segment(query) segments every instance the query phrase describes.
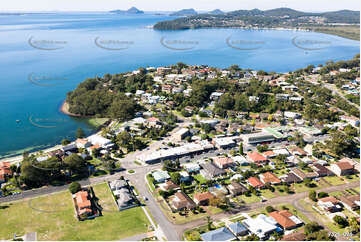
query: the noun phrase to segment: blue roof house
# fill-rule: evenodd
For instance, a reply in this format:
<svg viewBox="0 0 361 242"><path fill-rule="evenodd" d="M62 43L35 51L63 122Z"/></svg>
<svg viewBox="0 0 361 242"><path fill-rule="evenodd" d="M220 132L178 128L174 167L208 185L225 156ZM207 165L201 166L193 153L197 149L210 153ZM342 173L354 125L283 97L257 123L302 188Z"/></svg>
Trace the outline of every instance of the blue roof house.
<svg viewBox="0 0 361 242"><path fill-rule="evenodd" d="M228 227L231 232L237 236L242 236L247 234L248 233L248 229L242 224L239 222L234 222L236 223L229 224Z"/></svg>
<svg viewBox="0 0 361 242"><path fill-rule="evenodd" d="M224 227L217 229L212 231L201 234L201 237L203 241L230 241L236 239L237 239L232 233L231 231Z"/></svg>

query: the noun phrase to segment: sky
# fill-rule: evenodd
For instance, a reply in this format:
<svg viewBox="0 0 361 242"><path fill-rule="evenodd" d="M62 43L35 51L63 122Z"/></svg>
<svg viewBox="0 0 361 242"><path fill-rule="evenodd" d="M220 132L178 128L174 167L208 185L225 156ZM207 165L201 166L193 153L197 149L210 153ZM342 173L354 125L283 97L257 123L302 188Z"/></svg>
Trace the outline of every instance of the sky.
<svg viewBox="0 0 361 242"><path fill-rule="evenodd" d="M0 12L7 11L105 11L117 9L127 9L133 6L146 11L173 11L188 8L193 8L199 11L206 11L216 9L218 8L224 11L229 11L243 9L249 9L258 8L262 10L283 7L292 8L298 10L312 12L318 12L339 10L343 9L356 10L360 10L360 4L359 0L278 0L10 0L12 1L3 0L0 6Z"/></svg>

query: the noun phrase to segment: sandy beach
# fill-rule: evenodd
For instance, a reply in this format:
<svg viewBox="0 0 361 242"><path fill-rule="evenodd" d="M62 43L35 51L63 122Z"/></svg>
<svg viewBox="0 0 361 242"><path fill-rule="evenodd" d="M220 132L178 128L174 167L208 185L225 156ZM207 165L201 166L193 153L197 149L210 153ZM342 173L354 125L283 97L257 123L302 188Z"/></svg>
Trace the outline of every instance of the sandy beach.
<svg viewBox="0 0 361 242"><path fill-rule="evenodd" d="M65 102L67 101L64 101L60 108L60 112L64 113L64 114L75 117L83 117L79 114L74 114L69 112L69 107L68 103Z"/></svg>

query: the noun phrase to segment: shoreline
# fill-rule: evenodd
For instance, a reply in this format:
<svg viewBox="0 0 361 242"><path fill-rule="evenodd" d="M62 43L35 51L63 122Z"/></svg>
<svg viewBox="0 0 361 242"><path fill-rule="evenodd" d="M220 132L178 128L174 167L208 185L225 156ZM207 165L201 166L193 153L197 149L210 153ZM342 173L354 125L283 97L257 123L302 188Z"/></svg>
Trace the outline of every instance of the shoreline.
<svg viewBox="0 0 361 242"><path fill-rule="evenodd" d="M68 103L64 100L60 108L59 109L60 112L69 116L76 117L77 117L88 118L79 114L74 114L70 112L69 111L69 107Z"/></svg>

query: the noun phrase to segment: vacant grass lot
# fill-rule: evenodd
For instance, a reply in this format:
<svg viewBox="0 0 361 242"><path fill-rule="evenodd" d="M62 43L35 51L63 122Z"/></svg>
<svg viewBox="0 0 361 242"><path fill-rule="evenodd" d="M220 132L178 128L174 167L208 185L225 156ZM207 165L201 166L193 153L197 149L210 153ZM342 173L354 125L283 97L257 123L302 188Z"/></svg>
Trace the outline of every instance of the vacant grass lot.
<svg viewBox="0 0 361 242"><path fill-rule="evenodd" d="M329 176L327 177L322 178L324 179L329 183L335 186L338 185L344 184L345 182L341 180L342 179L336 176Z"/></svg>
<svg viewBox="0 0 361 242"><path fill-rule="evenodd" d="M242 195L238 197L246 203L253 203L261 201L261 198L252 194L252 195L248 197L249 196Z"/></svg>
<svg viewBox="0 0 361 242"><path fill-rule="evenodd" d="M71 195L68 191L58 193L49 195L28 200L23 200L11 203L1 204L3 208L0 211L0 221L2 221L2 226L0 226L0 239L12 239L14 234L21 235L28 232L37 232L38 240L117 240L138 234L147 232L148 220L140 207L130 209L120 212L104 212L103 216L91 220L79 221L75 218L74 210ZM95 191L100 193L96 195L105 200L104 204L108 205L111 198L110 192L105 194L104 183L93 187Z"/></svg>

